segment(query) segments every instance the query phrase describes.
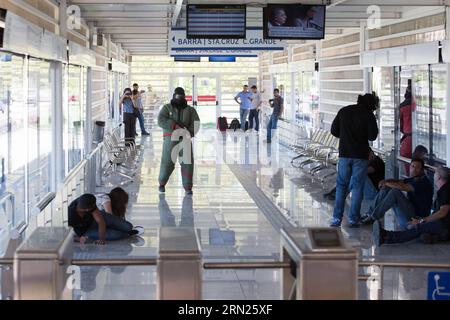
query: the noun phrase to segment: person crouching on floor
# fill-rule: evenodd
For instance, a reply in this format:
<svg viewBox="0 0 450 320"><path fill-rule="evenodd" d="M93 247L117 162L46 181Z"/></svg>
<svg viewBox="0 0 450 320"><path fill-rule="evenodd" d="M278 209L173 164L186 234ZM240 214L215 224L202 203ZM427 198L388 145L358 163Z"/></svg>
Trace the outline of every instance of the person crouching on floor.
<svg viewBox="0 0 450 320"><path fill-rule="evenodd" d="M142 231L135 229L131 223L106 212L98 210L96 203L96 197L91 194L84 194L75 200L69 205L68 214L68 225L73 228L76 235L76 239L82 243L89 239L94 241L95 244L100 245L106 244L106 241L111 241L125 239L134 235L139 235Z"/></svg>

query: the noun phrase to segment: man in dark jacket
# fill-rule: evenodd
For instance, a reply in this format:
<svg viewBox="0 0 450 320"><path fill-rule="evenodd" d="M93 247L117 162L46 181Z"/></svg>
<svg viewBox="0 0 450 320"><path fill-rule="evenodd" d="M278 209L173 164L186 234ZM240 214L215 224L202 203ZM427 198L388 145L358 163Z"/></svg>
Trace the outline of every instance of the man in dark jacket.
<svg viewBox="0 0 450 320"><path fill-rule="evenodd" d="M376 119L373 112L378 107L379 99L373 94L368 94L358 97L357 104L348 106L341 109L338 113L332 124L331 131L332 135L340 139L339 150L339 156L335 206L333 216L331 223L331 227L339 227L342 221L345 205L345 200L349 190L350 180L352 180L352 202L348 218L350 227L359 227L360 213L361 203L363 198L364 184L366 180L368 168L369 145L368 141L375 141L378 135L378 128Z"/></svg>
<svg viewBox="0 0 450 320"><path fill-rule="evenodd" d="M187 195L192 195L193 179L194 165L194 161L191 142L189 141L199 129L200 121L199 117L195 109L187 104L185 97L185 92L183 88L176 88L170 104L164 105L158 116L158 124L163 130L163 149L161 161L159 180L159 193L165 193L165 186L169 179L175 168L175 163L172 154L177 152L180 157L181 171L183 185ZM187 144L190 150L175 150L179 145L183 139L187 139L182 143L183 147ZM190 161L185 161L189 155L185 152L190 152ZM184 133L183 137L180 135Z"/></svg>

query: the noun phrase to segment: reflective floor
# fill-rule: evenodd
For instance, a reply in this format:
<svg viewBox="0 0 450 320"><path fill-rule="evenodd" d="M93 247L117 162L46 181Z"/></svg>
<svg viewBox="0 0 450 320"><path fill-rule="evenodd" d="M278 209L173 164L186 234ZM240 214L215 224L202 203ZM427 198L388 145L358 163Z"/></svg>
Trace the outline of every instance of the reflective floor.
<svg viewBox="0 0 450 320"><path fill-rule="evenodd" d="M221 134L214 130L201 132L195 139L194 149L196 161L193 198L185 197L181 182L181 175L178 166L168 185L166 196L160 196L157 191L160 158L162 145L162 133L156 128L149 137L142 138L141 142L145 147L141 162L140 174L134 183L124 188L132 195L127 218L135 225L145 226L146 231L141 239L112 242L101 248L91 245L77 245L76 258L99 258L123 256L140 257L156 256L158 244L157 228L161 226L193 226L199 229L204 261L278 260L280 248L279 228L286 225L305 226L327 226L332 213L333 203L323 198L324 187L290 166L291 152L274 142L269 148L255 132L240 136L233 133ZM76 291L75 299L156 299L156 267L82 267L81 290ZM204 270L203 299L280 299L280 272L276 270ZM365 259L424 261L450 261L450 248L448 244L427 246L417 242L387 246L377 249L373 246L370 228L364 227L358 230L343 228L343 233L355 247L360 248L361 256ZM426 299L428 270L408 269L385 269L383 299ZM375 298L376 287L360 280L359 293L360 299ZM386 226L392 228L392 218L388 214ZM102 187L97 191L109 191Z"/></svg>

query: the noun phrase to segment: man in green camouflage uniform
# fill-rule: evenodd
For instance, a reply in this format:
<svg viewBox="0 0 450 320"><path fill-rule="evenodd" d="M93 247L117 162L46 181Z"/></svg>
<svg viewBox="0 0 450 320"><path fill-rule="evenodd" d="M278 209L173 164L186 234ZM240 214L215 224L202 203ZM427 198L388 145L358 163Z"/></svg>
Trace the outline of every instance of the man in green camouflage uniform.
<svg viewBox="0 0 450 320"><path fill-rule="evenodd" d="M159 180L160 187L159 188L160 193L164 193L166 184L175 168L175 164L172 158L172 152L178 153L180 162L183 186L187 195L192 195L194 164L192 145L190 141L182 141L187 138L179 137L186 135L188 140L196 134L200 126L200 120L195 108L188 106L185 96L185 92L183 88L176 88L172 99L170 103L165 105L160 112L158 118L158 124L163 130L163 149L161 161ZM191 154L190 159L185 160L190 154L186 154L183 158L183 151ZM182 150L187 148L186 147L191 150Z"/></svg>

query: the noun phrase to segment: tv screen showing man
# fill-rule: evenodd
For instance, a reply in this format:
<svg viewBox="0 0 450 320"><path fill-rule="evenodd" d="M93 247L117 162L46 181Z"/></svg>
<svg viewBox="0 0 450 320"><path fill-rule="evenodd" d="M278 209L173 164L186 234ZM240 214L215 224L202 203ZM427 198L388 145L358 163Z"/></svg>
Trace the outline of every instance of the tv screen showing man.
<svg viewBox="0 0 450 320"><path fill-rule="evenodd" d="M281 4L279 5L272 4L274 5L268 5L266 12L266 37L271 38L300 39L324 39L325 21L325 6L317 5L318 6L310 5Z"/></svg>

